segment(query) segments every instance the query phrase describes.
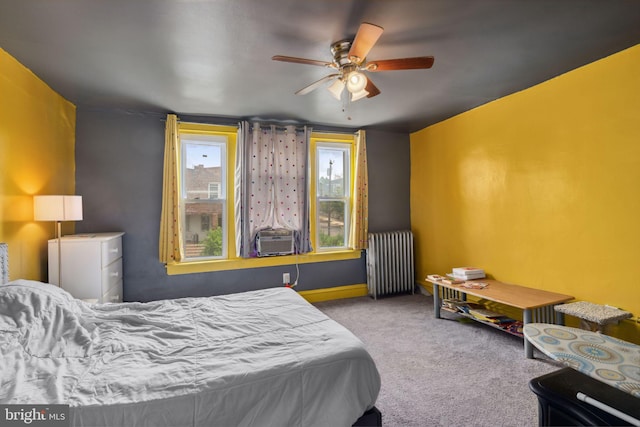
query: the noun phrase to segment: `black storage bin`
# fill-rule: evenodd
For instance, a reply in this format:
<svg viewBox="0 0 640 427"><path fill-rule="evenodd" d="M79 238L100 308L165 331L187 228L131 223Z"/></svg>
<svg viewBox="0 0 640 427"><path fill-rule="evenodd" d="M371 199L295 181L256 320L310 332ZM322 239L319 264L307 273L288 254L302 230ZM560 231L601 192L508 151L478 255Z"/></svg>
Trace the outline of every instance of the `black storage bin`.
<svg viewBox="0 0 640 427"><path fill-rule="evenodd" d="M599 381L570 368L565 368L531 380L529 384L531 389L537 396L539 404L539 426L612 426L635 425L578 399L576 395L580 392L640 421L640 398L635 397L630 394Z"/></svg>

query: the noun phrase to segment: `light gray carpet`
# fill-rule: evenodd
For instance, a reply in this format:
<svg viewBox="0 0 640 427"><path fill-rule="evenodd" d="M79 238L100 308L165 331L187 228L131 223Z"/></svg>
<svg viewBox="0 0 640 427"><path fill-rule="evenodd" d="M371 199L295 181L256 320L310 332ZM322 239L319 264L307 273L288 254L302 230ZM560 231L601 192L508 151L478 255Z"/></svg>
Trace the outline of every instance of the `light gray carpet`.
<svg viewBox="0 0 640 427"><path fill-rule="evenodd" d="M382 379L382 387L376 405L382 413L384 426L420 427L431 426L538 426L537 398L528 386L529 380L562 367L535 350L534 359L525 359L522 339L472 321L465 322L433 318L433 297L417 293L413 295L400 295L375 300L365 297L316 303L317 307L330 317L345 326L363 341L376 362ZM457 315L442 313L451 320Z"/></svg>

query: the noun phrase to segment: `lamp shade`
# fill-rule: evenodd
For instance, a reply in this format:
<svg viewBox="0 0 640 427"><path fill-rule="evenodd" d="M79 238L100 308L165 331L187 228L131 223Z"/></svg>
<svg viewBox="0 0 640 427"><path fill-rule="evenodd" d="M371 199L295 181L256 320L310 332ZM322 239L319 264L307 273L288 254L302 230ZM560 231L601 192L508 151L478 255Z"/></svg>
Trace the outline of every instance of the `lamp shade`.
<svg viewBox="0 0 640 427"><path fill-rule="evenodd" d="M333 84L332 84L327 88L330 93L338 100L339 100L341 99L341 95L345 85L342 79L336 79Z"/></svg>
<svg viewBox="0 0 640 427"><path fill-rule="evenodd" d="M361 91L351 93L351 101L354 102L367 96L368 94L369 96L369 92L364 89L360 90Z"/></svg>
<svg viewBox="0 0 640 427"><path fill-rule="evenodd" d="M346 85L349 92L353 93L357 93L362 91L366 87L367 83L367 78L361 73L356 71L352 71L348 76Z"/></svg>
<svg viewBox="0 0 640 427"><path fill-rule="evenodd" d="M75 221L83 219L82 204L82 196L52 195L46 195L44 196L34 196L34 220L39 221Z"/></svg>

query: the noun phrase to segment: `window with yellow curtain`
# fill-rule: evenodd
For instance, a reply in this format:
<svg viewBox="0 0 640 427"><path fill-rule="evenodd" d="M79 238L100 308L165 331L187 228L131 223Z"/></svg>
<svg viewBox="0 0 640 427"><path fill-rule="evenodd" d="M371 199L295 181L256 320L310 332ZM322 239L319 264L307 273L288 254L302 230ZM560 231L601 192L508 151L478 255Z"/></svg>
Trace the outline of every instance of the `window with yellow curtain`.
<svg viewBox="0 0 640 427"><path fill-rule="evenodd" d="M311 138L312 198L312 238L315 250L321 252L350 249L367 249L368 219L368 176L366 160L366 152L365 131L360 131L355 134L337 133L314 133Z"/></svg>
<svg viewBox="0 0 640 427"><path fill-rule="evenodd" d="M252 177L238 172L238 164L252 152L242 145L242 127L191 123L180 123L175 115L168 115L165 139L165 160L160 241L160 261L173 265L193 261L240 260L245 257L238 250L245 237L241 214L243 190L257 191L255 185L249 185ZM310 213L306 222L295 218L286 219L287 208L273 211L283 218L273 222L278 225L296 223L307 233L298 233L310 242L310 254L365 249L367 240L368 214L368 199L365 134L363 130L354 134L340 133L311 133L309 149L294 155L310 174L304 187L295 191L303 194ZM292 143L299 137L296 130L285 128L285 135L291 136ZM259 128L252 125L247 128L253 133ZM269 190L279 189L276 185ZM289 161L293 154L287 154Z"/></svg>
<svg viewBox="0 0 640 427"><path fill-rule="evenodd" d="M227 259L233 251L233 206L234 194L232 169L229 164L233 165L234 154L237 131L236 127L191 123L178 123L177 117L170 115L167 119L165 142L165 172L160 240L160 260L165 263L211 259Z"/></svg>

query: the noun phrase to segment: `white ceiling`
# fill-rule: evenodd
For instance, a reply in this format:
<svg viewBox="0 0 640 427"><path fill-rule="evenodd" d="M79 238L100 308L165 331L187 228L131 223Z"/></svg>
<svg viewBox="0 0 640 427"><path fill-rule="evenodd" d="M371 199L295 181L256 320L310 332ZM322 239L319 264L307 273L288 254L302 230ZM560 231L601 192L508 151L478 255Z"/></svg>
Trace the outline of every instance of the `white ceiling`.
<svg viewBox="0 0 640 427"><path fill-rule="evenodd" d="M291 121L341 127L362 127L411 132L640 43L640 0L281 0L0 0L0 46L78 107L117 109ZM384 33L369 54L369 60L431 55L435 57L433 69L380 72L369 74L382 94L351 104L346 115L340 105L323 87L305 96L295 96L294 92L331 72L326 68L272 61L271 57L276 54L331 61L330 44L353 36L363 20L385 27Z"/></svg>

